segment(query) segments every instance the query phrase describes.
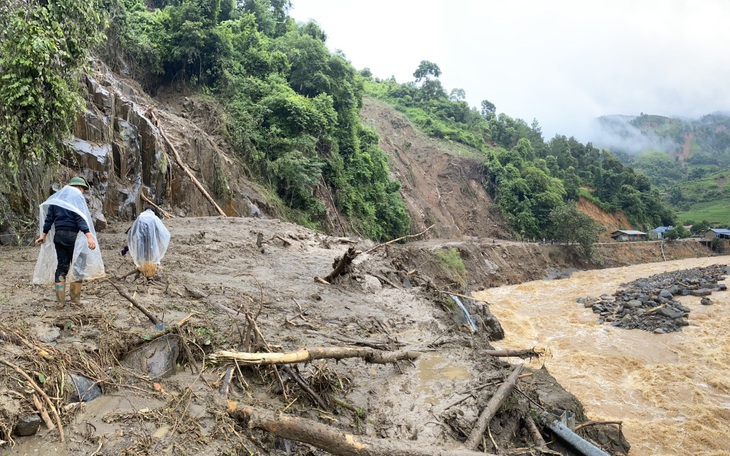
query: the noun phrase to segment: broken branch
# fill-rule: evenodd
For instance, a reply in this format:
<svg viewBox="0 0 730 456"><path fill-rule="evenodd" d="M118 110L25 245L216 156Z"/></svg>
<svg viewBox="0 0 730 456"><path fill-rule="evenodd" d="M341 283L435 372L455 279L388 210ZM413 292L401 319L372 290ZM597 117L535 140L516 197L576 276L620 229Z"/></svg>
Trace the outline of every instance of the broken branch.
<svg viewBox="0 0 730 456"><path fill-rule="evenodd" d="M174 216L160 207L154 203L147 197L141 192L140 191L140 196L144 201L152 206L165 216L165 217L170 218L174 218Z"/></svg>
<svg viewBox="0 0 730 456"><path fill-rule="evenodd" d="M433 224L421 232L415 234L403 236L381 244L375 246L363 252L364 254L370 253L375 250L382 247L402 240L421 236L431 229L436 224Z"/></svg>
<svg viewBox="0 0 730 456"><path fill-rule="evenodd" d="M212 362L217 363L228 361L235 361L247 364L285 364L310 361L316 359L322 359L326 358L339 359L358 357L369 363L385 364L403 360L416 360L421 354L411 351L385 352L365 347L321 347L317 348L301 349L295 352L283 353L261 353L218 351L208 356Z"/></svg>
<svg viewBox="0 0 730 456"><path fill-rule="evenodd" d="M531 358L539 358L541 355L541 353L536 351L533 347L533 349L509 350L511 349L499 350L484 350L480 352L491 356L498 357L510 357Z"/></svg>
<svg viewBox="0 0 730 456"><path fill-rule="evenodd" d="M125 298L135 307L148 317L153 324L158 325L162 322L150 312L136 301L128 292L117 285L111 280L107 279L108 282Z"/></svg>
<svg viewBox="0 0 730 456"><path fill-rule="evenodd" d="M173 152L176 162L202 194L215 208L220 215L224 217L227 217L226 213L220 208L214 200L188 168L171 142L165 134L159 124L153 111L149 109L148 115L157 127L160 134L169 148Z"/></svg>

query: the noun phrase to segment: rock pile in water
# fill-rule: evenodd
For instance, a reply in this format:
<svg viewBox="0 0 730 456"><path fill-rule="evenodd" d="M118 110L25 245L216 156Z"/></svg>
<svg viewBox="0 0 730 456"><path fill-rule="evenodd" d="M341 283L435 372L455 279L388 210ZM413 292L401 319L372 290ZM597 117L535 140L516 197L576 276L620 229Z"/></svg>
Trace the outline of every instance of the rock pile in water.
<svg viewBox="0 0 730 456"><path fill-rule="evenodd" d="M673 297L691 295L701 297L701 305L712 305L712 300L708 297L715 291L726 291L728 286L719 283L730 271L727 265L714 265L706 267L698 267L685 270L668 272L641 279L622 285L621 289L612 295L603 295L598 298L592 297L580 298L576 301L600 315L599 323L610 323L614 326L629 329L641 329L659 334L680 331L683 326L687 326L690 309L679 302Z"/></svg>

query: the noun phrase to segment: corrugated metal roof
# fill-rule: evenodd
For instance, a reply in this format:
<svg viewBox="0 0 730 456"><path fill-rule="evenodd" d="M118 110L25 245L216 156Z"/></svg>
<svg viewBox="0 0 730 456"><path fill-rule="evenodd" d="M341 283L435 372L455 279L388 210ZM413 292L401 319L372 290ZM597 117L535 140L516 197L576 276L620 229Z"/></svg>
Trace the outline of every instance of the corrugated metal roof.
<svg viewBox="0 0 730 456"><path fill-rule="evenodd" d="M640 231L634 230L618 230L611 233L614 234L619 233L629 235L646 235L646 233Z"/></svg>

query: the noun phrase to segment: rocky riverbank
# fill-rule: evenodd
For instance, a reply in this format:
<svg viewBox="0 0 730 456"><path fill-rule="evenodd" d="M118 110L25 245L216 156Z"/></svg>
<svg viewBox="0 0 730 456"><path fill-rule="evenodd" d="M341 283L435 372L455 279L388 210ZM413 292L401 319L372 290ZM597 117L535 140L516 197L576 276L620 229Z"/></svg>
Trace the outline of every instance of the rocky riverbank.
<svg viewBox="0 0 730 456"><path fill-rule="evenodd" d="M578 298L578 302L599 315L599 323L609 323L613 326L629 329L640 329L660 334L678 331L683 327L688 325L689 308L681 304L675 297L689 295L702 297L701 304L710 306L713 302L709 296L714 292L727 290L727 285L717 283L723 280L730 272L727 265L716 265L705 267L663 273L624 284L622 288L612 295L604 295L597 297Z"/></svg>

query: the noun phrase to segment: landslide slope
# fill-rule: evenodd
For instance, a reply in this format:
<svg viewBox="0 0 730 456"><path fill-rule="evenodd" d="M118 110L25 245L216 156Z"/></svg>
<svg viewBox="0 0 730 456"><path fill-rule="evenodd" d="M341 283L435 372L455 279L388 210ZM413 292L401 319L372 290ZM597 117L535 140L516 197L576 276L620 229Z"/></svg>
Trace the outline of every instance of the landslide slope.
<svg viewBox="0 0 730 456"><path fill-rule="evenodd" d="M419 232L431 225L435 225L426 236L431 238L458 239L475 237L484 238L513 239L504 219L482 185L482 164L472 149L453 143L428 137L412 125L406 117L384 102L365 97L361 114L364 123L375 129L381 137L380 146L390 155L391 176L401 182L401 192L413 221L414 231Z"/></svg>

